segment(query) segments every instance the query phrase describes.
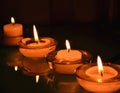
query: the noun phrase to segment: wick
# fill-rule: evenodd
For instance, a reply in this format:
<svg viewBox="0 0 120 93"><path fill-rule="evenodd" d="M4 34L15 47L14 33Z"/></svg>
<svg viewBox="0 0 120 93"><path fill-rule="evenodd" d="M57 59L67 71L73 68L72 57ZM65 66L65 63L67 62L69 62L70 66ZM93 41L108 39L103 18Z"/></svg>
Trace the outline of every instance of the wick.
<svg viewBox="0 0 120 93"><path fill-rule="evenodd" d="M39 43L39 40L34 42L37 44Z"/></svg>
<svg viewBox="0 0 120 93"><path fill-rule="evenodd" d="M70 49L67 49L68 53L70 52Z"/></svg>
<svg viewBox="0 0 120 93"><path fill-rule="evenodd" d="M100 75L101 76L103 77L103 72L101 70Z"/></svg>

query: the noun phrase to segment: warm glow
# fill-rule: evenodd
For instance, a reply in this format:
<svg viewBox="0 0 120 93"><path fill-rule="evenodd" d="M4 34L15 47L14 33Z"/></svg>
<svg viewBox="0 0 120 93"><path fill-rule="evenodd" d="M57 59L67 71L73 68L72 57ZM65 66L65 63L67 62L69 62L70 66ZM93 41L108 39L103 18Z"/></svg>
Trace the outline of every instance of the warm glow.
<svg viewBox="0 0 120 93"><path fill-rule="evenodd" d="M15 23L15 21L14 17L11 17L11 23Z"/></svg>
<svg viewBox="0 0 120 93"><path fill-rule="evenodd" d="M15 66L14 69L16 72L18 70L18 66Z"/></svg>
<svg viewBox="0 0 120 93"><path fill-rule="evenodd" d="M66 47L68 52L69 52L71 48L70 45L69 41L67 39L66 41Z"/></svg>
<svg viewBox="0 0 120 93"><path fill-rule="evenodd" d="M103 76L103 68L102 61L99 55L97 58L98 69L98 73L99 71L100 76Z"/></svg>
<svg viewBox="0 0 120 93"><path fill-rule="evenodd" d="M39 75L36 75L36 83L40 82L39 81Z"/></svg>
<svg viewBox="0 0 120 93"><path fill-rule="evenodd" d="M35 42L39 42L39 39L37 31L35 25L33 25L33 29L34 37Z"/></svg>
<svg viewBox="0 0 120 93"><path fill-rule="evenodd" d="M52 69L53 69L52 62L48 62L49 68Z"/></svg>

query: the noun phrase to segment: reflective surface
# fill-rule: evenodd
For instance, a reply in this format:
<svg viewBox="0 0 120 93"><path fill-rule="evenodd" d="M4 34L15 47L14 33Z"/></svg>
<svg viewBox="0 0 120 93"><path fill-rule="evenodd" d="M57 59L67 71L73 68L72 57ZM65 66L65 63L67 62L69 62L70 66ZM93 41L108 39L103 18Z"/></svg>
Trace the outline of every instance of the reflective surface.
<svg viewBox="0 0 120 93"><path fill-rule="evenodd" d="M50 70L50 73L44 74L42 75L38 72L38 68L34 68L35 64L33 66L32 60L36 60L34 59L30 59L23 57L19 51L17 45L16 47L2 46L1 44L0 49L0 93L90 93L81 88L80 85L77 83L75 75L64 75L55 73L55 72ZM68 28L70 27L63 28L55 27L50 30L46 28L41 28L41 34L45 36L51 36L55 38L58 42L58 46L57 48L61 49L65 49L64 44L65 39L67 38L71 41L71 45L72 49L77 49L86 50L90 52L95 58L97 54L100 54L105 61L111 61L115 63L119 63L120 62L119 57L120 50L119 49L119 42L118 38L114 43L115 35L113 38L112 36L107 34L107 32L103 34L103 32L100 33L99 29L96 31L90 27L90 30L89 28L85 26L85 28L83 27L79 29L77 27L73 28ZM38 83L35 82L35 75L38 74L41 76ZM25 35L31 37L29 30L26 30ZM18 71L15 71L13 67L17 65L18 67ZM33 69L31 70L27 67L30 67L31 69L31 65ZM31 64L27 64L30 63L27 61L30 61ZM24 71L28 73L27 74L25 73L24 72ZM120 91L119 91L115 93L119 93ZM24 64L22 63L27 62ZM45 70L48 71L49 73L49 70ZM35 73L31 73L34 72L35 70ZM49 67L48 65L47 69Z"/></svg>

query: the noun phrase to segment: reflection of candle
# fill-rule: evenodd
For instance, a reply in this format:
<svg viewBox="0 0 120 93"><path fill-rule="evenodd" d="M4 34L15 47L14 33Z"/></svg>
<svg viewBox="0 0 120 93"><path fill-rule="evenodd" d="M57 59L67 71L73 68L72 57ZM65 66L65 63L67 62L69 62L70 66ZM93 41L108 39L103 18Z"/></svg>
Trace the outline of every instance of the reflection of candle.
<svg viewBox="0 0 120 93"><path fill-rule="evenodd" d="M31 38L23 38L19 43L20 48L19 49L21 53L25 56L30 57L44 57L50 52L56 49L56 42L53 38L47 37L41 37L39 40L38 36L35 26L36 25L33 25L34 39L34 40Z"/></svg>
<svg viewBox="0 0 120 93"><path fill-rule="evenodd" d="M102 67L101 63L100 65L101 61L101 60L99 56L98 57L97 59L99 60L97 60L98 64L98 66L94 66L90 68L87 70L86 71L86 75L87 75L94 80L99 82L99 81L101 77L102 81L104 81L114 77L117 76L118 72L114 69L108 66L104 66ZM103 71L103 69L104 69L104 70Z"/></svg>
<svg viewBox="0 0 120 93"><path fill-rule="evenodd" d="M39 75L36 75L36 83L40 82L39 81Z"/></svg>
<svg viewBox="0 0 120 93"><path fill-rule="evenodd" d="M90 64L86 64L81 66L77 68L76 72L78 83L85 89L91 92L107 93L111 92L109 93L116 91L120 88L120 73L118 71L120 70L120 66L115 64L106 63L106 64L104 63L102 67L102 62L99 56L98 57L97 59L98 65L97 67L95 63Z"/></svg>
<svg viewBox="0 0 120 93"><path fill-rule="evenodd" d="M22 24L15 23L15 21L13 17L11 17L11 23L9 24L4 25L3 30L4 28L4 35L10 37L22 36L23 32L22 33L23 28Z"/></svg>

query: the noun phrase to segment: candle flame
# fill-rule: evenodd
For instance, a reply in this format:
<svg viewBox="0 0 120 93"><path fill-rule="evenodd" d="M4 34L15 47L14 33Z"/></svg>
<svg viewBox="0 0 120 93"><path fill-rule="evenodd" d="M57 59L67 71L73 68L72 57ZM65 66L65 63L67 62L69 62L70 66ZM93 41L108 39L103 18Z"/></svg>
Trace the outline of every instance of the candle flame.
<svg viewBox="0 0 120 93"><path fill-rule="evenodd" d="M39 75L36 75L36 83L40 82L39 81Z"/></svg>
<svg viewBox="0 0 120 93"><path fill-rule="evenodd" d="M18 66L15 66L14 69L16 72L18 70Z"/></svg>
<svg viewBox="0 0 120 93"><path fill-rule="evenodd" d="M98 71L101 77L102 75L103 77L103 68L102 61L99 55L97 58Z"/></svg>
<svg viewBox="0 0 120 93"><path fill-rule="evenodd" d="M15 21L14 17L11 17L11 23L15 23Z"/></svg>
<svg viewBox="0 0 120 93"><path fill-rule="evenodd" d="M70 44L68 40L66 40L66 47L68 52L70 52L71 49Z"/></svg>
<svg viewBox="0 0 120 93"><path fill-rule="evenodd" d="M33 29L34 37L35 42L37 42L38 44L39 40L39 39L37 31L35 25L33 25Z"/></svg>

